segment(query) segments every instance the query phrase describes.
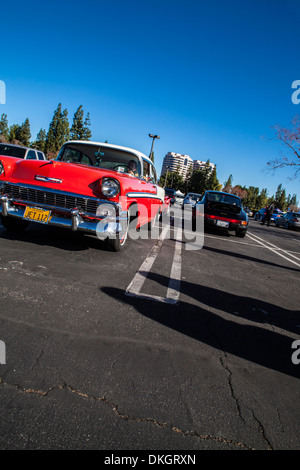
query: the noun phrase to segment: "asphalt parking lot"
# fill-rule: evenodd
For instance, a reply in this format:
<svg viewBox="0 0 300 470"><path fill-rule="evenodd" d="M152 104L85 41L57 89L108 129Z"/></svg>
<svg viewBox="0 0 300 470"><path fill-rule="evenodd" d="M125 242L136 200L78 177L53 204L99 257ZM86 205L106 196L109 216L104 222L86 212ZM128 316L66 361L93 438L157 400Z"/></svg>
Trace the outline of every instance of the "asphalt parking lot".
<svg viewBox="0 0 300 470"><path fill-rule="evenodd" d="M300 337L299 290L300 268L300 233L270 226L266 227L251 219L248 234L244 239L222 233L206 232L203 249L187 251L185 242L172 237L156 240L146 239L130 240L125 250L119 253L106 252L97 238L34 224L20 235L8 234L0 224L0 338L6 346L6 364L0 364L0 449L6 449L201 450L300 449L300 365L294 359L300 357L292 346Z"/></svg>

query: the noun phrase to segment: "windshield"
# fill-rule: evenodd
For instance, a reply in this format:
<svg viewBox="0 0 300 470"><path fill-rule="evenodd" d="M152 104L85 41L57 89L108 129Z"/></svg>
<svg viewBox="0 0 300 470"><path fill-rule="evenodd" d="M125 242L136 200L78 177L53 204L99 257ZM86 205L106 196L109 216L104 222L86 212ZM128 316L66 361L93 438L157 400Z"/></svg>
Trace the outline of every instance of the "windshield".
<svg viewBox="0 0 300 470"><path fill-rule="evenodd" d="M171 189L169 189L165 188L165 191L166 195L174 196L175 194L175 190Z"/></svg>
<svg viewBox="0 0 300 470"><path fill-rule="evenodd" d="M16 147L5 144L0 144L0 155L9 156L19 158L24 158L26 153L26 149L20 147Z"/></svg>
<svg viewBox="0 0 300 470"><path fill-rule="evenodd" d="M200 194L196 194L190 193L186 196L189 198L195 201L199 201L201 199L201 195Z"/></svg>
<svg viewBox="0 0 300 470"><path fill-rule="evenodd" d="M98 145L82 144L70 144L65 146L64 145L56 160L72 163L78 163L100 168L117 171L135 176L141 176L141 171L139 159L134 155L128 152L121 150L112 148L102 147Z"/></svg>
<svg viewBox="0 0 300 470"><path fill-rule="evenodd" d="M236 197L229 194L212 193L208 193L207 196L207 200L210 202L218 202L232 205L241 206L241 204L240 199Z"/></svg>

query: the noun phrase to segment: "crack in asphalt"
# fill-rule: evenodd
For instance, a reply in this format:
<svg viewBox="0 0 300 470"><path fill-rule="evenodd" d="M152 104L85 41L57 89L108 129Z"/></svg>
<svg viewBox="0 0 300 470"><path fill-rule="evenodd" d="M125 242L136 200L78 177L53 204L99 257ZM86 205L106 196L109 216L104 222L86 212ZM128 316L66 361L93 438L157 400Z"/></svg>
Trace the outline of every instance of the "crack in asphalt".
<svg viewBox="0 0 300 470"><path fill-rule="evenodd" d="M228 375L228 383L231 394L232 397L235 402L239 417L244 422L242 423L246 424L246 422L242 415L241 407L240 406L239 401L234 391L234 389L232 381L232 372L227 365L226 366L222 357L219 358L221 366L227 371ZM266 443L268 450L273 450L273 448L269 440L266 435L266 433L264 427L262 423L256 416L254 412L251 408L247 407L246 407L251 413L254 419L258 425L258 429L260 434L262 438ZM226 353L225 352L225 357L227 357Z"/></svg>
<svg viewBox="0 0 300 470"><path fill-rule="evenodd" d="M245 425L246 423L244 418L243 418L240 406L239 401L234 391L234 389L232 381L232 373L228 366L227 365L226 366L222 357L220 357L219 360L222 367L226 370L228 374L228 378L227 380L231 395L235 403L237 409L238 415L243 422ZM225 353L225 357L227 357L226 355Z"/></svg>
<svg viewBox="0 0 300 470"><path fill-rule="evenodd" d="M254 448L250 447L244 443L235 441L221 436L215 436L208 434L201 434L195 430L191 431L181 429L168 422L161 422L153 418L139 418L124 414L119 411L119 406L110 401L104 396L98 397L84 393L73 388L72 386L65 383L62 385L56 385L51 387L46 391L35 389L22 387L17 384L9 384L5 382L0 378L0 385L16 388L20 393L35 394L44 397L48 396L53 390L66 390L83 398L103 403L110 407L117 417L121 419L138 423L149 423L162 428L167 428L186 437L195 437L204 440L209 440L225 444L229 444L248 450L255 450Z"/></svg>

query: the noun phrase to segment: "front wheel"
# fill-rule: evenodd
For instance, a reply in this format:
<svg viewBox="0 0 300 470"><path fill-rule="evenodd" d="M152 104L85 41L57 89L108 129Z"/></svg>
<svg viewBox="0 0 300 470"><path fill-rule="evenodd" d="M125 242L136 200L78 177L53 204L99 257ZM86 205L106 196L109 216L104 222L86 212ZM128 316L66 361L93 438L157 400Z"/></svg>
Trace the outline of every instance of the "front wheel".
<svg viewBox="0 0 300 470"><path fill-rule="evenodd" d="M28 226L30 222L29 222L25 220L8 216L1 216L1 222L5 229L11 232L21 232L25 230Z"/></svg>
<svg viewBox="0 0 300 470"><path fill-rule="evenodd" d="M129 218L125 221L121 222L122 226L122 231L118 233L117 232L113 238L107 238L104 243L107 250L117 252L123 249L126 243L128 237L129 223Z"/></svg>

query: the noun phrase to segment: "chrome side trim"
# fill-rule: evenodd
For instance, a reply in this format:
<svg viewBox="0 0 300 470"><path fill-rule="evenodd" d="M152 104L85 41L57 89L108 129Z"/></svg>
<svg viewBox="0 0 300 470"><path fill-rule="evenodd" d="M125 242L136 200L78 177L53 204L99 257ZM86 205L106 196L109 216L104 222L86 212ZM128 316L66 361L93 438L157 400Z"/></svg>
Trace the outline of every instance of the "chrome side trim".
<svg viewBox="0 0 300 470"><path fill-rule="evenodd" d="M57 178L52 178L44 176L36 175L35 176L35 180L45 182L62 183L62 180Z"/></svg>
<svg viewBox="0 0 300 470"><path fill-rule="evenodd" d="M162 198L157 194L150 193L144 192L136 192L138 193L132 192L130 192L126 194L126 197L135 198L142 198L157 199L163 202Z"/></svg>

